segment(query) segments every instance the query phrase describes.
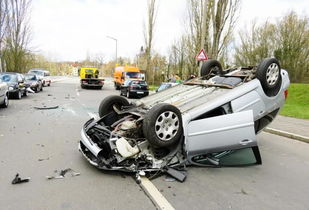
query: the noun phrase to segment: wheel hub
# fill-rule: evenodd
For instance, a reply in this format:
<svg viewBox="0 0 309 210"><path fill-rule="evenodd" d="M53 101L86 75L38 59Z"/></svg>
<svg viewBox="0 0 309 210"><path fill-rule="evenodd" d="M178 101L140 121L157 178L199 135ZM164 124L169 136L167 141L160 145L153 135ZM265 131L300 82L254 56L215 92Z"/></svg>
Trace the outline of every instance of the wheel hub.
<svg viewBox="0 0 309 210"><path fill-rule="evenodd" d="M156 121L155 126L155 131L158 138L164 141L168 141L170 140L176 135L179 128L179 119L177 115L174 112L170 111L166 111L159 115Z"/></svg>
<svg viewBox="0 0 309 210"><path fill-rule="evenodd" d="M276 63L272 63L268 68L266 72L266 80L269 85L272 86L276 83L279 77L279 67Z"/></svg>

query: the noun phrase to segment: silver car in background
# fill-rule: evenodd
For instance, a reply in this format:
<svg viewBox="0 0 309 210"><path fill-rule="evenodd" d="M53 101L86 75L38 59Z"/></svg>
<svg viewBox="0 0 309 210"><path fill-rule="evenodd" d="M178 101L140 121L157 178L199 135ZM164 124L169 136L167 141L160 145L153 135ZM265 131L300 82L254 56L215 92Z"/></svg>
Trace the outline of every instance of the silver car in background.
<svg viewBox="0 0 309 210"><path fill-rule="evenodd" d="M9 104L9 98L8 87L7 83L3 82L1 78L0 79L0 107L7 108Z"/></svg>
<svg viewBox="0 0 309 210"><path fill-rule="evenodd" d="M130 103L125 98L118 96L109 96L103 99L99 107L100 120L90 119L81 130L81 140L79 144L79 149L87 160L93 165L103 170L117 170L129 172L166 172L183 181L180 171L188 165L209 166L213 167L226 166L240 166L253 165L262 163L258 146L256 135L275 118L280 109L284 105L288 87L290 83L287 71L281 69L278 61L274 57L263 60L257 67L243 67L228 69L223 71L220 63L215 60L209 60L204 63L201 69L201 77L190 80L184 83Z"/></svg>

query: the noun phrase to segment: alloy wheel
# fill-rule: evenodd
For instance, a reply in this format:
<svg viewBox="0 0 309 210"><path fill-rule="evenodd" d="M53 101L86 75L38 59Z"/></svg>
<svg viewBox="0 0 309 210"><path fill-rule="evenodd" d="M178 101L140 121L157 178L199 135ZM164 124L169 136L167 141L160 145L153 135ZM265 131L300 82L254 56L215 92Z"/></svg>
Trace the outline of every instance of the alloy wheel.
<svg viewBox="0 0 309 210"><path fill-rule="evenodd" d="M155 126L155 130L157 137L163 141L168 141L174 137L176 135L179 128L179 121L178 117L174 112L170 111L166 111L159 115L156 121Z"/></svg>

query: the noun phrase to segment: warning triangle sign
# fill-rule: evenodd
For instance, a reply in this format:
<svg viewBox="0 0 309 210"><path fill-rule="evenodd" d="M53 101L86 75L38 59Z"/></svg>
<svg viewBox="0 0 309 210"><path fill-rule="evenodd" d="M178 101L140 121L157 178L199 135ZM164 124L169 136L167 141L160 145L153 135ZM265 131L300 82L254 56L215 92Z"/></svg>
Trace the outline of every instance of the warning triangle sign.
<svg viewBox="0 0 309 210"><path fill-rule="evenodd" d="M204 50L202 49L201 49L196 58L197 62L198 61L208 60L208 58Z"/></svg>

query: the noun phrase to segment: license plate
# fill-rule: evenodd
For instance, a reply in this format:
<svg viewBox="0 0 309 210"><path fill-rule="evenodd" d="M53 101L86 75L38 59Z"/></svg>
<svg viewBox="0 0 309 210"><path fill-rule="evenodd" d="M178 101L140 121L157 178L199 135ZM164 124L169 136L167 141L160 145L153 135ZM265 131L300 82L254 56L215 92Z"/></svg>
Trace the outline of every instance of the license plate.
<svg viewBox="0 0 309 210"><path fill-rule="evenodd" d="M138 91L137 94L143 94L145 92L142 92Z"/></svg>

